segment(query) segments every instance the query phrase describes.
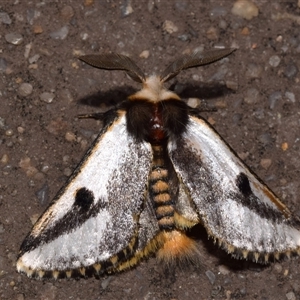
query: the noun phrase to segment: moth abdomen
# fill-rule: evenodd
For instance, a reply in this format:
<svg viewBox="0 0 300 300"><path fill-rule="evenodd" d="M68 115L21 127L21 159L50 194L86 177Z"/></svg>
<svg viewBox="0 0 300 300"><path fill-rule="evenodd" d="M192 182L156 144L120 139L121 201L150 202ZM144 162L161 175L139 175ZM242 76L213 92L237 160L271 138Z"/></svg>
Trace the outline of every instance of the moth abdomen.
<svg viewBox="0 0 300 300"><path fill-rule="evenodd" d="M153 156L152 169L149 178L149 188L150 196L154 203L155 211L158 222L159 228L162 230L171 230L175 228L174 213L174 201L171 197L169 189L169 173L166 164L165 153L165 149L164 145L152 145L153 152Z"/></svg>

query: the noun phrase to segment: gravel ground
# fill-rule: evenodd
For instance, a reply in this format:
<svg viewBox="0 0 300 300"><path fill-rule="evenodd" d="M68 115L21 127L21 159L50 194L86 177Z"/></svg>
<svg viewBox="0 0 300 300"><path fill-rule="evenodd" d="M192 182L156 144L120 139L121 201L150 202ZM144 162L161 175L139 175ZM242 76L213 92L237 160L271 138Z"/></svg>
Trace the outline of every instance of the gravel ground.
<svg viewBox="0 0 300 300"><path fill-rule="evenodd" d="M109 51L127 54L149 73L161 70L176 57L200 47L208 50L214 47L235 47L239 50L221 62L203 68L188 70L172 81L172 87L192 104L204 103L218 108L218 112L208 112L203 115L251 168L273 189L295 214L300 215L299 191L300 154L300 100L299 70L300 66L300 1L217 1L190 1L186 0L164 1L109 0L27 1L14 0L0 2L0 97L1 101L0 124L0 299L250 299L300 299L299 258L263 266L245 261L236 261L214 245L202 228L196 228L201 256L199 264L166 269L153 258L144 261L137 267L124 273L96 279L35 281L15 272L15 263L20 244L36 219L43 211L89 147L101 127L101 123L91 120L77 120L76 115L104 110L117 99L125 97L138 87L121 72L106 72L88 67L76 59L76 55Z"/></svg>

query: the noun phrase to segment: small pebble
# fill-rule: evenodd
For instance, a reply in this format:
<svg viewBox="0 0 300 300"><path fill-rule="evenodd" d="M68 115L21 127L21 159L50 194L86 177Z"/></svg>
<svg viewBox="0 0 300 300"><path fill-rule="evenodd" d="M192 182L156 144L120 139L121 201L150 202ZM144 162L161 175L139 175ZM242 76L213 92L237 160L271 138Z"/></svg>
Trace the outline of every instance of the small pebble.
<svg viewBox="0 0 300 300"><path fill-rule="evenodd" d="M60 13L62 18L67 21L70 21L74 15L74 11L72 7L68 5L67 5L63 7Z"/></svg>
<svg viewBox="0 0 300 300"><path fill-rule="evenodd" d="M25 97L31 94L33 90L33 86L29 83L23 83L19 86L18 90L18 94L21 96Z"/></svg>
<svg viewBox="0 0 300 300"><path fill-rule="evenodd" d="M278 35L276 38L277 43L278 42L282 42L283 40L283 39L282 35Z"/></svg>
<svg viewBox="0 0 300 300"><path fill-rule="evenodd" d="M223 109L227 107L227 101L223 100L219 100L215 102L215 107L218 109Z"/></svg>
<svg viewBox="0 0 300 300"><path fill-rule="evenodd" d="M209 124L213 125L217 123L216 122L212 117L208 117L207 122L208 120Z"/></svg>
<svg viewBox="0 0 300 300"><path fill-rule="evenodd" d="M292 292L288 292L286 295L286 299L289 300L296 300L297 299L294 293L295 292L290 291Z"/></svg>
<svg viewBox="0 0 300 300"><path fill-rule="evenodd" d="M288 144L289 143L286 142L282 143L281 148L284 152L285 151L288 149Z"/></svg>
<svg viewBox="0 0 300 300"><path fill-rule="evenodd" d="M51 121L46 127L47 131L52 134L56 135L65 130L66 130L67 126L67 123L60 118L58 118L56 119Z"/></svg>
<svg viewBox="0 0 300 300"><path fill-rule="evenodd" d="M189 98L187 101L187 105L190 107L195 108L199 106L200 104L200 99L198 98Z"/></svg>
<svg viewBox="0 0 300 300"><path fill-rule="evenodd" d="M215 299L217 295L221 296L224 291L224 288L222 286L218 285L217 285L213 287L211 291L211 292L212 299ZM219 297L218 297L219 299L221 298Z"/></svg>
<svg viewBox="0 0 300 300"><path fill-rule="evenodd" d="M112 279L112 277L108 277L102 281L101 284L102 289L105 290L108 286L110 282Z"/></svg>
<svg viewBox="0 0 300 300"><path fill-rule="evenodd" d="M272 137L269 132L266 132L258 136L258 138L259 142L260 142L264 145L270 145L270 142L271 144L273 140Z"/></svg>
<svg viewBox="0 0 300 300"><path fill-rule="evenodd" d="M209 81L216 81L218 82L224 79L225 75L227 74L229 70L227 66L225 65L221 65L218 69L209 79Z"/></svg>
<svg viewBox="0 0 300 300"><path fill-rule="evenodd" d="M42 297L39 298L42 300L57 300L59 298L58 295L58 288L51 283L47 283L42 286L42 289L40 289L40 294L41 292Z"/></svg>
<svg viewBox="0 0 300 300"><path fill-rule="evenodd" d="M277 67L280 63L281 60L279 56L275 55L271 56L269 60L269 64L273 67Z"/></svg>
<svg viewBox="0 0 300 300"><path fill-rule="evenodd" d="M250 34L250 31L248 27L244 27L241 32L242 35L246 36Z"/></svg>
<svg viewBox="0 0 300 300"><path fill-rule="evenodd" d="M300 284L298 281L296 282L291 283L292 287L294 292L299 293L300 291Z"/></svg>
<svg viewBox="0 0 300 300"><path fill-rule="evenodd" d="M94 4L94 0L84 0L84 5L87 6L92 6L90 5Z"/></svg>
<svg viewBox="0 0 300 300"><path fill-rule="evenodd" d="M39 60L40 56L39 54L36 54L34 55L28 59L28 62L31 64L35 63Z"/></svg>
<svg viewBox="0 0 300 300"><path fill-rule="evenodd" d="M62 91L61 89L60 95L60 99L69 103L73 102L74 100L74 99L69 89L63 89Z"/></svg>
<svg viewBox="0 0 300 300"><path fill-rule="evenodd" d="M145 50L141 52L139 56L141 58L147 59L148 58L150 54L149 50Z"/></svg>
<svg viewBox="0 0 300 300"><path fill-rule="evenodd" d="M9 33L5 35L5 40L9 43L15 45L20 45L23 41L24 40L22 35L18 33Z"/></svg>
<svg viewBox="0 0 300 300"><path fill-rule="evenodd" d="M257 17L259 12L258 8L253 2L246 0L239 0L235 2L231 11L232 13L233 14L243 18L247 20L251 20L253 17Z"/></svg>
<svg viewBox="0 0 300 300"><path fill-rule="evenodd" d="M41 14L41 12L32 8L31 8L27 10L27 20L30 25L33 25L35 19L39 18Z"/></svg>
<svg viewBox="0 0 300 300"><path fill-rule="evenodd" d="M205 272L205 273L209 280L212 285L215 283L216 276L215 275L212 271L208 270Z"/></svg>
<svg viewBox="0 0 300 300"><path fill-rule="evenodd" d="M216 28L211 26L207 31L206 34L208 39L211 40L217 40L219 38L219 34L217 29Z"/></svg>
<svg viewBox="0 0 300 300"><path fill-rule="evenodd" d="M28 157L24 157L26 158L21 159L19 163L19 167L25 172L28 177L31 177L35 175L38 171L35 167L31 165L31 159Z"/></svg>
<svg viewBox="0 0 300 300"><path fill-rule="evenodd" d="M188 34L181 34L183 35L179 35L178 38L179 40L184 42L190 40L190 35Z"/></svg>
<svg viewBox="0 0 300 300"><path fill-rule="evenodd" d="M288 92L285 92L285 97L290 101L293 103L295 103L296 100L295 95L294 93L290 92L286 91Z"/></svg>
<svg viewBox="0 0 300 300"><path fill-rule="evenodd" d="M260 78L263 70L262 66L258 64L254 63L250 63L247 67L246 74L244 74L248 77L253 79Z"/></svg>
<svg viewBox="0 0 300 300"><path fill-rule="evenodd" d="M41 25L36 24L34 25L33 26L33 33L35 34L39 34L43 33L43 29Z"/></svg>
<svg viewBox="0 0 300 300"><path fill-rule="evenodd" d="M166 20L163 24L162 29L163 27L163 29L166 33L170 34L174 33L178 31L178 27L171 21L170 20Z"/></svg>
<svg viewBox="0 0 300 300"><path fill-rule="evenodd" d="M254 87L252 88L247 89L246 94L246 96L244 98L244 102L248 104L253 104L257 103L257 102L259 99L259 91L255 88Z"/></svg>
<svg viewBox="0 0 300 300"><path fill-rule="evenodd" d="M84 139L80 141L80 143L81 149L86 150L88 146L88 141Z"/></svg>
<svg viewBox="0 0 300 300"><path fill-rule="evenodd" d="M50 167L48 164L44 164L41 168L41 172L46 173L49 171Z"/></svg>
<svg viewBox="0 0 300 300"><path fill-rule="evenodd" d="M68 26L63 26L63 27L56 31L50 33L50 37L54 39L64 40L67 36L69 32L69 30Z"/></svg>
<svg viewBox="0 0 300 300"><path fill-rule="evenodd" d="M65 138L66 140L70 142L76 141L76 135L73 133L68 131L67 133L66 131Z"/></svg>
<svg viewBox="0 0 300 300"><path fill-rule="evenodd" d="M281 273L283 269L281 264L277 263L275 263L273 267L274 271L279 274L280 273Z"/></svg>
<svg viewBox="0 0 300 300"><path fill-rule="evenodd" d="M40 100L47 103L52 103L52 102L55 97L56 96L52 93L49 92L45 92L40 95Z"/></svg>
<svg viewBox="0 0 300 300"><path fill-rule="evenodd" d="M23 134L25 132L25 128L21 126L17 127L17 129L18 133Z"/></svg>
<svg viewBox="0 0 300 300"><path fill-rule="evenodd" d="M266 171L271 165L272 164L272 160L270 159L261 159L260 164Z"/></svg>
<svg viewBox="0 0 300 300"><path fill-rule="evenodd" d="M8 13L4 12L0 12L0 22L4 24L10 25L12 22L11 18L9 17Z"/></svg>
<svg viewBox="0 0 300 300"><path fill-rule="evenodd" d="M278 102L278 101L282 100L282 95L280 91L276 91L272 93L269 97L269 105L270 109L272 109L273 110Z"/></svg>
<svg viewBox="0 0 300 300"><path fill-rule="evenodd" d="M12 287L14 287L16 285L15 281L10 281L9 285Z"/></svg>
<svg viewBox="0 0 300 300"><path fill-rule="evenodd" d="M25 298L23 294L17 294L17 296L16 300L25 300Z"/></svg>
<svg viewBox="0 0 300 300"><path fill-rule="evenodd" d="M25 59L28 59L30 52L32 48L32 43L28 43L25 47L24 56Z"/></svg>
<svg viewBox="0 0 300 300"><path fill-rule="evenodd" d="M11 136L12 136L14 132L13 131L12 129L8 129L5 131L5 135L10 137Z"/></svg>
<svg viewBox="0 0 300 300"><path fill-rule="evenodd" d="M147 7L149 13L152 13L155 6L155 4L154 0L148 0Z"/></svg>
<svg viewBox="0 0 300 300"><path fill-rule="evenodd" d="M233 90L233 91L237 91L238 89L238 82L230 80L227 80L225 83L227 88Z"/></svg>
<svg viewBox="0 0 300 300"><path fill-rule="evenodd" d="M221 19L219 22L219 25L218 23L219 28L225 30L228 26L227 22L225 20Z"/></svg>
<svg viewBox="0 0 300 300"><path fill-rule="evenodd" d="M295 77L298 72L298 69L296 65L292 63L288 64L284 71L284 75L288 78L290 79L294 77Z"/></svg>
<svg viewBox="0 0 300 300"><path fill-rule="evenodd" d="M34 225L40 216L39 214L34 214L30 216L30 221L32 225Z"/></svg>
<svg viewBox="0 0 300 300"><path fill-rule="evenodd" d="M45 179L45 175L41 172L36 172L38 173L34 174L33 179L36 181L43 181Z"/></svg>
<svg viewBox="0 0 300 300"><path fill-rule="evenodd" d="M210 12L210 16L214 18L215 17L223 17L227 15L227 13L228 13L226 8L222 6L215 6L217 7L213 7Z"/></svg>
<svg viewBox="0 0 300 300"><path fill-rule="evenodd" d="M0 161L1 161L2 164L7 164L9 161L9 156L7 154L3 154L3 155Z"/></svg>
<svg viewBox="0 0 300 300"><path fill-rule="evenodd" d="M49 200L49 187L47 183L48 182L44 183L40 190L39 189L36 193L37 199L38 197L39 202L42 206L46 206L44 205L48 204Z"/></svg>
<svg viewBox="0 0 300 300"><path fill-rule="evenodd" d="M83 41L85 41L89 38L89 34L85 32L81 33L80 32L80 36Z"/></svg>
<svg viewBox="0 0 300 300"><path fill-rule="evenodd" d="M131 0L123 0L124 3L121 8L122 17L126 17L133 13L133 9L131 4Z"/></svg>
<svg viewBox="0 0 300 300"><path fill-rule="evenodd" d="M5 121L4 119L0 117L0 129L5 129L6 128Z"/></svg>
<svg viewBox="0 0 300 300"><path fill-rule="evenodd" d="M1 57L0 58L0 72L4 72L6 71L8 67L8 63L6 59Z"/></svg>
<svg viewBox="0 0 300 300"><path fill-rule="evenodd" d="M230 270L227 266L223 265L221 265L218 267L220 274L224 275L228 275L230 274Z"/></svg>
<svg viewBox="0 0 300 300"><path fill-rule="evenodd" d="M64 169L63 174L67 177L71 176L71 175L73 171L73 170L67 167L67 168Z"/></svg>

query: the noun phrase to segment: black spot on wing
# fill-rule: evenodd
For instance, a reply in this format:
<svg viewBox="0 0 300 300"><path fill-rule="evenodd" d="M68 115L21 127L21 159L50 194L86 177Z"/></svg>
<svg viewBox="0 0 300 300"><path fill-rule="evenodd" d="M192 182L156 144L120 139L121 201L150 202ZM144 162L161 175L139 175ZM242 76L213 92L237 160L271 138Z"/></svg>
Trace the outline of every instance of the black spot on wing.
<svg viewBox="0 0 300 300"><path fill-rule="evenodd" d="M94 193L86 188L80 188L76 193L75 197L75 201L73 205L75 207L77 206L79 210L86 211L90 208L94 201Z"/></svg>
<svg viewBox="0 0 300 300"><path fill-rule="evenodd" d="M245 197L246 197L253 193L252 192L249 181L248 177L243 173L239 173L236 179L236 184L239 190Z"/></svg>

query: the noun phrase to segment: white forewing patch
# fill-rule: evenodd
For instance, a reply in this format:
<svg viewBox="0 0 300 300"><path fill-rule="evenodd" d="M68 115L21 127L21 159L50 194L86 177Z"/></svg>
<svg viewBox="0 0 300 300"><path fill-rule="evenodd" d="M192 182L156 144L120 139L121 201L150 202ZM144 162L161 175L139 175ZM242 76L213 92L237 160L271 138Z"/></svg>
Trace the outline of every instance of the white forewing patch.
<svg viewBox="0 0 300 300"><path fill-rule="evenodd" d="M102 261L108 259L111 255L109 245L99 247L100 243L108 229L108 224L113 221L110 214L106 210L102 210L97 216L89 219L80 227L75 230L60 236L52 241L24 254L20 263L18 264L24 265L37 270L58 270L73 269L94 264L98 261Z"/></svg>
<svg viewBox="0 0 300 300"><path fill-rule="evenodd" d="M233 199L226 199L226 201L220 201L219 205L220 205L219 209L221 212L219 221L222 223L222 227L218 228L219 232L215 231L215 227L212 223L208 225L214 235L226 238L226 241L237 248L252 251L272 253L276 251L283 252L289 249L295 249L300 246L300 232L290 226L283 223L274 223L267 219L259 216L248 208L237 202Z"/></svg>

